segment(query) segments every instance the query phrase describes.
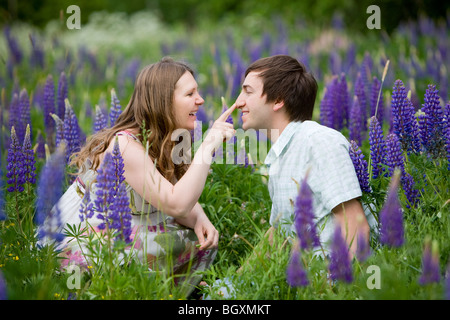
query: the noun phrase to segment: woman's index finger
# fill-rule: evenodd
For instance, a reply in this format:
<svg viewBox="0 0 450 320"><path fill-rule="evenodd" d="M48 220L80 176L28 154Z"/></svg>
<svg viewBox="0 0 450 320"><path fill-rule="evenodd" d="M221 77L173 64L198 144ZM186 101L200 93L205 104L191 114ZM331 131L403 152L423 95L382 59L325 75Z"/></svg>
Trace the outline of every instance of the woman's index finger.
<svg viewBox="0 0 450 320"><path fill-rule="evenodd" d="M228 118L229 115L231 115L231 113L235 110L236 106L235 102L234 104L222 113L217 120L224 121Z"/></svg>

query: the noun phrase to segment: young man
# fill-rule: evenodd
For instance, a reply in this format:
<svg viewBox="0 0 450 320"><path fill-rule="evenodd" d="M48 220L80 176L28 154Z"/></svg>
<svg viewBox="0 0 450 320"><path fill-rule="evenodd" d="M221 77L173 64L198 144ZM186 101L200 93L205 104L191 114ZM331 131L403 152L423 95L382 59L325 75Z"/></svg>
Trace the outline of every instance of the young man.
<svg viewBox="0 0 450 320"><path fill-rule="evenodd" d="M307 182L313 193L313 205L321 243L326 248L334 231L335 223L339 224L350 248L351 256L355 253L358 233L362 232L368 240L370 227L359 198L362 194L358 180L349 153L349 142L340 132L311 121L318 86L313 76L306 70L305 66L292 57L284 55L278 55L260 59L250 65L246 71L241 93L236 101L236 107L242 111L243 129L266 129L272 142L272 146L265 160L269 173L268 187L272 201L270 224L276 229L279 225L288 232L295 231L293 223L294 205L300 185L308 171Z"/></svg>

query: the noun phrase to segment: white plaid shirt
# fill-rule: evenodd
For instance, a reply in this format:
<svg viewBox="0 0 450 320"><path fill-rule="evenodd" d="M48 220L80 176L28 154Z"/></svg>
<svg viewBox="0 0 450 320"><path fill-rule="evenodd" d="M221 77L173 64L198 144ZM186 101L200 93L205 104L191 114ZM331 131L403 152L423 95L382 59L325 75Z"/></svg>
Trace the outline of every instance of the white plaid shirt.
<svg viewBox="0 0 450 320"><path fill-rule="evenodd" d="M268 187L272 202L270 224L275 227L279 225L288 232L296 232L293 224L294 206L300 185L308 169L309 170L307 182L313 193L313 204L320 240L325 249L334 231L333 216L330 211L341 203L361 196L362 194L356 173L349 154L349 142L340 132L312 121L292 122L288 124L270 150L265 160L269 173Z"/></svg>

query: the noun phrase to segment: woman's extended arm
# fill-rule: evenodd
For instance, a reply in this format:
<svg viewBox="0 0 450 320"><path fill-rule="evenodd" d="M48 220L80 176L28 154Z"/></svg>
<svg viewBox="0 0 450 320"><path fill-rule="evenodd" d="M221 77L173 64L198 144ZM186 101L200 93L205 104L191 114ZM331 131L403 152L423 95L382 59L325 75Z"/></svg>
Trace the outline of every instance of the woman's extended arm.
<svg viewBox="0 0 450 320"><path fill-rule="evenodd" d="M162 176L159 172L141 144L134 141L130 141L126 136L119 136L119 145L124 162L124 174L126 182L147 201L160 210L167 214L176 218L184 218L190 213L202 193L212 160L212 154L222 143L224 139L229 139L233 136L234 132L233 126L225 121L235 108L234 104L218 118L215 122L209 133L199 148L195 155L191 165L180 180L174 185Z"/></svg>

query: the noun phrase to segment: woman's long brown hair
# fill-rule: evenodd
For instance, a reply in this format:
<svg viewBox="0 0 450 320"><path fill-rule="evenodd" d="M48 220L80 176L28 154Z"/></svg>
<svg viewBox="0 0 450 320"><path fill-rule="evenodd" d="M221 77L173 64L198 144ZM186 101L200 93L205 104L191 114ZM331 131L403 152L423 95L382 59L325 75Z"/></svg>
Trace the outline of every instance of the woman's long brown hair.
<svg viewBox="0 0 450 320"><path fill-rule="evenodd" d="M80 169L80 174L86 170L85 163L86 159L90 159L93 170L97 170L100 163L100 156L106 150L116 133L126 129L135 129L142 134L137 136L141 142L147 141L149 146L148 153L152 160L156 163L156 167L165 178L173 183L183 175L187 169L187 165L174 165L171 154L175 143L171 139L172 132L176 129L175 117L173 111L173 100L176 83L186 71L194 74L191 68L182 62L175 61L171 58L166 57L158 62L143 68L137 77L133 94L127 106L118 118L113 127L105 129L89 137L84 147L77 153L73 154L72 163Z"/></svg>

